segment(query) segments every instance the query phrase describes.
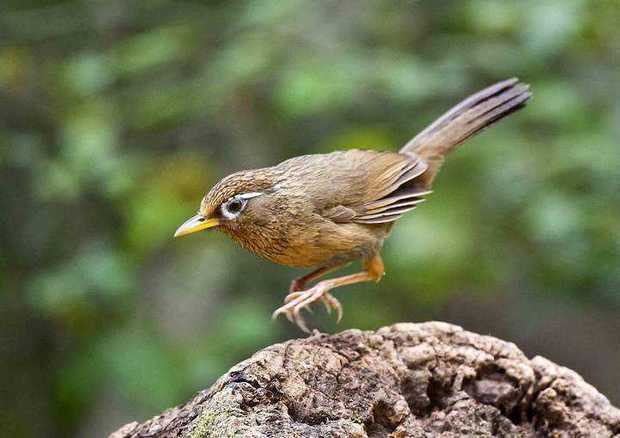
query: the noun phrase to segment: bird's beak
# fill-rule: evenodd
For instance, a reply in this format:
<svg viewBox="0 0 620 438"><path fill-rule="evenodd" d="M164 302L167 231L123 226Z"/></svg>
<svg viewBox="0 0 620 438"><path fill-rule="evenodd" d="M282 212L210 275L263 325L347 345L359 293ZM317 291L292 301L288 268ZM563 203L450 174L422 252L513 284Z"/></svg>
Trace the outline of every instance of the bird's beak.
<svg viewBox="0 0 620 438"><path fill-rule="evenodd" d="M219 219L215 218L207 218L201 215L195 215L183 223L176 231L174 235L175 238L198 232L206 229L218 226L220 223Z"/></svg>

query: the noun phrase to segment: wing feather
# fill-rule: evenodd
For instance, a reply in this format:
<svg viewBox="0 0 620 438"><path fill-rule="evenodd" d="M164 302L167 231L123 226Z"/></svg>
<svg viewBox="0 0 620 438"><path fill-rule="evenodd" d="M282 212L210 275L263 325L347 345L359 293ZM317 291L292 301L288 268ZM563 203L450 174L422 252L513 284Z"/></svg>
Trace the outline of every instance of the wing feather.
<svg viewBox="0 0 620 438"><path fill-rule="evenodd" d="M418 204L424 201L424 196L428 195L430 191L415 185L415 179L428 169L428 164L414 153L403 156L409 164L399 167L400 171L389 171L390 177L385 179L383 184L368 201L355 210L360 212L352 219L354 223L373 224L393 222L397 220L404 214L416 208Z"/></svg>
<svg viewBox="0 0 620 438"><path fill-rule="evenodd" d="M356 223L365 224L377 224L393 222L399 219L403 216L399 214L394 215L386 216L380 218L368 219L364 219L360 218L355 220L354 222Z"/></svg>
<svg viewBox="0 0 620 438"><path fill-rule="evenodd" d="M424 201L424 195L425 196L433 192L430 190L422 190L415 188L399 194L391 196L372 202L365 204L365 209L367 213L371 214L402 205L415 205Z"/></svg>
<svg viewBox="0 0 620 438"><path fill-rule="evenodd" d="M395 222L404 214L416 208L430 192L427 188L420 184L418 177L426 172L428 168L428 163L414 153L409 152L405 154L384 152L380 153L372 151L351 151L333 157L347 159L341 166L353 164L351 171L343 177L334 175L333 178L340 178L349 185L349 193L346 197L342 192L336 192L332 196L340 198L339 204L332 204L322 211L321 215L325 218L337 223L377 224Z"/></svg>
<svg viewBox="0 0 620 438"><path fill-rule="evenodd" d="M358 219L364 220L392 216L397 214L401 215L415 208L415 204L414 206L406 206L398 208L395 208L383 211L379 213L369 214L364 214L366 215L356 217L356 221Z"/></svg>

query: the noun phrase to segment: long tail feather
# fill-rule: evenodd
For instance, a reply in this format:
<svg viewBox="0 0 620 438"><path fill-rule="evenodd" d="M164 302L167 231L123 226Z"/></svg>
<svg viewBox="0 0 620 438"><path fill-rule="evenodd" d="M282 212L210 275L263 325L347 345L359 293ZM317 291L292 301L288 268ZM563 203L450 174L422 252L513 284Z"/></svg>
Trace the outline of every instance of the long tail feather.
<svg viewBox="0 0 620 438"><path fill-rule="evenodd" d="M440 168L445 156L466 140L482 130L512 113L522 108L531 95L528 84L521 83L516 77L495 84L469 97L448 111L407 143L399 152L404 153L414 153L426 161L430 168L420 177L424 179L425 186L429 187Z"/></svg>

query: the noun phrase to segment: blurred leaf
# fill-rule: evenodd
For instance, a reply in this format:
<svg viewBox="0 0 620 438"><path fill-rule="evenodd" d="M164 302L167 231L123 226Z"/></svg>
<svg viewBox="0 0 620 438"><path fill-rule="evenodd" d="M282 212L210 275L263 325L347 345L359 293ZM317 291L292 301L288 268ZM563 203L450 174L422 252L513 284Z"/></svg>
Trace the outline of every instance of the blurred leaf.
<svg viewBox="0 0 620 438"><path fill-rule="evenodd" d="M528 1L527 16L522 32L523 37L531 50L539 56L557 50L568 43L569 39L577 33L583 22L585 4L584 0L544 0L540 1Z"/></svg>
<svg viewBox="0 0 620 438"><path fill-rule="evenodd" d="M101 243L94 243L83 248L76 257L65 264L40 274L29 284L29 296L32 303L38 309L55 317L76 312L84 312L88 313L96 311L95 306L97 300L111 301L130 292L133 286L133 277L132 266L124 255Z"/></svg>
<svg viewBox="0 0 620 438"><path fill-rule="evenodd" d="M356 126L343 131L335 136L326 138L324 144L316 148L320 151L326 153L336 150L349 149L368 149L389 150L393 149L392 145L396 142L385 128L362 127Z"/></svg>
<svg viewBox="0 0 620 438"><path fill-rule="evenodd" d="M540 196L540 199L530 199L528 207L528 216L531 229L533 235L542 240L555 240L571 238L582 226L580 215L578 208L573 201L562 196L556 193L550 193Z"/></svg>
<svg viewBox="0 0 620 438"><path fill-rule="evenodd" d="M287 71L283 72L276 94L276 101L285 111L293 116L304 116L331 108L335 108L347 104L351 104L356 95L360 91L365 71L363 65L359 65L354 58L337 59L329 63L321 64L304 61L300 62Z"/></svg>
<svg viewBox="0 0 620 438"><path fill-rule="evenodd" d="M129 400L148 406L155 410L174 404L180 394L180 389L185 381L187 375L181 367L182 362L175 359L173 352L160 343L158 339L143 332L131 332L127 333L121 333L104 341L101 346L104 363L109 367L109 377L118 391L125 395Z"/></svg>
<svg viewBox="0 0 620 438"><path fill-rule="evenodd" d="M513 31L518 27L521 20L521 14L524 8L517 3L511 2L499 2L491 0L475 0L466 3L466 10L468 15L468 19L471 20L478 30L483 32L494 33L505 31Z"/></svg>
<svg viewBox="0 0 620 438"><path fill-rule="evenodd" d="M82 54L75 58L68 60L65 66L63 81L80 95L88 95L102 91L107 86L111 83L114 78L111 70L110 61L106 56L96 53L91 53L87 54Z"/></svg>
<svg viewBox="0 0 620 438"><path fill-rule="evenodd" d="M144 177L134 186L132 195L128 200L125 213L127 222L126 235L131 247L136 249L140 252L157 247L164 241L170 241L177 227L197 210L200 200L206 193L201 191L207 187L208 167L199 157L188 155L158 163L154 162L150 164Z"/></svg>
<svg viewBox="0 0 620 438"><path fill-rule="evenodd" d="M130 75L144 72L165 63L174 61L179 58L188 47L188 42L184 37L187 29L182 26L173 26L169 27L161 27L149 32L142 33L126 39L118 46L112 56L114 60L117 71L122 75Z"/></svg>

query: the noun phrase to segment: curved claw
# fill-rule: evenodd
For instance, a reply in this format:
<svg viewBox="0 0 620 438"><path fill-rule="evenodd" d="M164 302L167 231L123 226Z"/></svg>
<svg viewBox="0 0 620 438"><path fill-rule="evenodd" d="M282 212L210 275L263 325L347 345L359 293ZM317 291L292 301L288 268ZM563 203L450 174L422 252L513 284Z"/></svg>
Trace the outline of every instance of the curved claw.
<svg viewBox="0 0 620 438"><path fill-rule="evenodd" d="M307 333L311 333L307 326L305 321L301 314L301 310L305 307L300 307L300 305L299 305L294 308L293 313L292 311L293 315L294 322L301 330Z"/></svg>
<svg viewBox="0 0 620 438"><path fill-rule="evenodd" d="M290 322L294 323L304 332L310 333L302 314L302 310L305 309L312 313L312 309L309 306L320 299L322 301L327 311L331 314L331 310L335 310L338 323L342 318L342 306L339 301L324 288L318 285L305 291L292 292L287 295L284 300L284 305L277 309L272 316L273 319L277 318L280 314L284 314Z"/></svg>
<svg viewBox="0 0 620 438"><path fill-rule="evenodd" d="M341 322L343 315L343 311L342 307L339 302L336 311L337 315L337 319L336 320L337 324Z"/></svg>
<svg viewBox="0 0 620 438"><path fill-rule="evenodd" d="M289 311L285 313L285 316L290 323L295 323L293 315L291 311Z"/></svg>
<svg viewBox="0 0 620 438"><path fill-rule="evenodd" d="M276 309L272 314L272 320L274 320L278 318L281 314L283 314L287 315L287 319L290 312L291 305L290 307L288 304L286 304Z"/></svg>
<svg viewBox="0 0 620 438"><path fill-rule="evenodd" d="M294 292L296 293L291 293L285 297L285 304L273 312L272 319L276 319L279 315L284 314L289 321L297 325L302 331L309 333L310 331L307 326L304 319L301 314L300 311L308 305L306 302L309 298L307 292Z"/></svg>
<svg viewBox="0 0 620 438"><path fill-rule="evenodd" d="M328 298L325 295L321 297L321 300L328 314L331 315L332 309L332 307L330 303Z"/></svg>
<svg viewBox="0 0 620 438"><path fill-rule="evenodd" d="M328 308L331 315L331 309L335 310L337 318L337 324L341 321L343 315L343 311L341 303L332 295L326 292L322 299L324 303Z"/></svg>
<svg viewBox="0 0 620 438"><path fill-rule="evenodd" d="M288 321L292 323L296 323L293 318L292 313L289 309L289 311L282 311L281 308L280 308L273 312L272 316L272 320L273 320L277 319L282 313L286 317Z"/></svg>

